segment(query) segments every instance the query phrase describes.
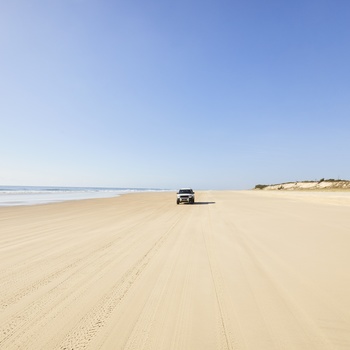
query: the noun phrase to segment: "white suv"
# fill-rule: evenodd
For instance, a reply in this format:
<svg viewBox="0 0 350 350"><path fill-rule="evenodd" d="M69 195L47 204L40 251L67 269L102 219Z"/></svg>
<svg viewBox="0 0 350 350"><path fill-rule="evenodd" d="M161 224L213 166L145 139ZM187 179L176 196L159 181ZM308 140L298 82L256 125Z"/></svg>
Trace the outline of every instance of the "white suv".
<svg viewBox="0 0 350 350"><path fill-rule="evenodd" d="M187 203L194 204L195 200L195 192L190 188L182 188L178 191L177 196L177 204L183 203Z"/></svg>

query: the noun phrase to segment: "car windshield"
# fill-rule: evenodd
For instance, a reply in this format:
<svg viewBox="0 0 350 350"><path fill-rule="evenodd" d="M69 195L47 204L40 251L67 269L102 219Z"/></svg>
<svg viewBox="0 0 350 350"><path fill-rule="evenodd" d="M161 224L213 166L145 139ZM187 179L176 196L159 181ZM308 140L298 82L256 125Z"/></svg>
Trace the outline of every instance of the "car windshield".
<svg viewBox="0 0 350 350"><path fill-rule="evenodd" d="M182 194L191 194L192 192L192 190L190 189L183 189L179 190L179 193Z"/></svg>

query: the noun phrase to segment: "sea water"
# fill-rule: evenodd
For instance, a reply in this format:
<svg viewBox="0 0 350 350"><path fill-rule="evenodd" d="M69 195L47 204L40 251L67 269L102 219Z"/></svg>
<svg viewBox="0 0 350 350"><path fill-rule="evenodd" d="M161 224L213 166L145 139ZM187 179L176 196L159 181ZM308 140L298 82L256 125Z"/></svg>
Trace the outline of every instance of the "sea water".
<svg viewBox="0 0 350 350"><path fill-rule="evenodd" d="M99 198L104 198L120 196L122 194L135 192L156 191L163 191L158 189L144 188L112 188L90 187L70 187L26 186L0 186L0 206L32 205L38 204L76 200Z"/></svg>

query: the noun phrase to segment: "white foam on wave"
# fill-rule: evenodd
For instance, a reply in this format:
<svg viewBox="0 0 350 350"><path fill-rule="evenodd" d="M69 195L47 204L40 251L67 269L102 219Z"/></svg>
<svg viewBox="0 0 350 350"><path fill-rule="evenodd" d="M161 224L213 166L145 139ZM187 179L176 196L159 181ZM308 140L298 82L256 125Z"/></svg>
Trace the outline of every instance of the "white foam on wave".
<svg viewBox="0 0 350 350"><path fill-rule="evenodd" d="M0 206L8 206L31 205L58 202L87 199L116 197L124 194L136 192L155 191L159 191L155 189L119 188L83 188L61 187L36 187L0 186Z"/></svg>

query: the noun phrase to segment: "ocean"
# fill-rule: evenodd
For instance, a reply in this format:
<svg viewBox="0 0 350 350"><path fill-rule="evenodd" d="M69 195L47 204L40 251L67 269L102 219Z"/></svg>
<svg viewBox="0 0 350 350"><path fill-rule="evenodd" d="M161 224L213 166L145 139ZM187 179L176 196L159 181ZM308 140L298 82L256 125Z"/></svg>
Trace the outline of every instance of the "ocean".
<svg viewBox="0 0 350 350"><path fill-rule="evenodd" d="M114 188L92 187L67 187L33 186L0 186L0 206L32 205L56 202L97 198L117 197L123 194L135 192L160 191L165 191L160 189L146 188Z"/></svg>

